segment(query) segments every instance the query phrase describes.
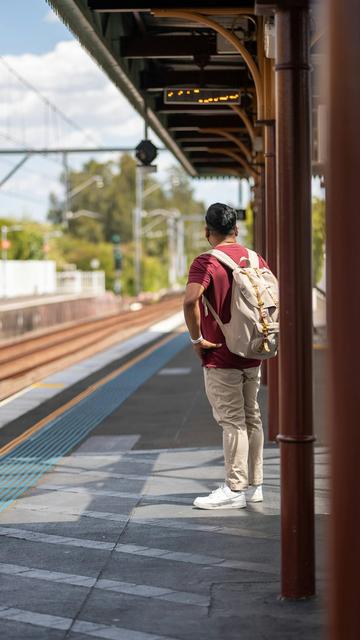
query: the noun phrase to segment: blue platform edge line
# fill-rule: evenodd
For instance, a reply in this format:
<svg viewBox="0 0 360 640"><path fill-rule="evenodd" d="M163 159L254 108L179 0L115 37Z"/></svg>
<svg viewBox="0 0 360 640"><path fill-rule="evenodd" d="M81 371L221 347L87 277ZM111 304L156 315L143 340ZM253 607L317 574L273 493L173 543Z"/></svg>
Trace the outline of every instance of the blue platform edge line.
<svg viewBox="0 0 360 640"><path fill-rule="evenodd" d="M16 499L35 484L41 476L45 473L78 444L107 417L119 408L123 402L176 355L188 345L188 338L185 333L181 333L161 346L144 358L97 389L90 395L52 420L39 431L20 444L2 458L0 462L0 512L6 508Z"/></svg>

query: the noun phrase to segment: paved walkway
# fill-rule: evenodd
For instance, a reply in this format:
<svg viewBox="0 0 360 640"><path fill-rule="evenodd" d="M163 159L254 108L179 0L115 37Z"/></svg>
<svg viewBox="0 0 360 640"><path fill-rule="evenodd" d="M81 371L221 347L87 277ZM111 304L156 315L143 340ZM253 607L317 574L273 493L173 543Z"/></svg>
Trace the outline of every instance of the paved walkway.
<svg viewBox="0 0 360 640"><path fill-rule="evenodd" d="M321 597L302 602L279 601L279 457L276 445L268 445L265 450L265 502L237 511L202 511L192 507L193 498L214 488L224 478L219 428L213 422L202 389L201 373L189 349L185 349L142 386L99 426L81 446L43 477L40 483L0 515L0 572L1 576L0 637L9 640L82 640L90 637L114 640L153 640L162 638L184 640L283 640L318 639L323 635L324 615ZM324 586L323 554L327 513L327 449L319 446L316 451L316 497L319 592Z"/></svg>

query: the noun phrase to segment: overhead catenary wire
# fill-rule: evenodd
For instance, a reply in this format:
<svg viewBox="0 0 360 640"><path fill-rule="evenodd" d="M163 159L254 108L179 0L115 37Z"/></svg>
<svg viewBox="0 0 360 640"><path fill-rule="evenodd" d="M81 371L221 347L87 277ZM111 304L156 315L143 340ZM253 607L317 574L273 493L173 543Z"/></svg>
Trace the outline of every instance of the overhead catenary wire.
<svg viewBox="0 0 360 640"><path fill-rule="evenodd" d="M23 143L10 134L4 132L0 132L0 137L14 143L18 145L23 145ZM49 156L48 153L52 153L50 149L49 152L41 154L40 157L45 160L49 160L56 163L57 164L61 164L61 160ZM29 152L29 153L33 150L28 146L24 146L24 149L21 150L21 152Z"/></svg>
<svg viewBox="0 0 360 640"><path fill-rule="evenodd" d="M60 108L45 96L33 85L16 71L4 58L3 56L0 56L0 62L21 84L34 93L39 97L39 99L53 111L53 113L59 116L70 126L80 132L89 140L93 143L95 142L98 143L92 135L87 132L71 118L64 113Z"/></svg>
<svg viewBox="0 0 360 640"><path fill-rule="evenodd" d="M14 198L26 201L30 201L34 202L38 204L43 202L43 200L29 195L21 195L18 193L14 193L10 191L5 190L1 190L1 197L7 197Z"/></svg>
<svg viewBox="0 0 360 640"><path fill-rule="evenodd" d="M51 180L57 183L58 181L58 176L52 175L48 173L27 167L23 167L22 170L23 171L27 173L30 173L39 177L39 176L48 179L46 180ZM7 159L3 156L0 156L0 163L6 164L8 166L13 166L13 162ZM44 159L41 155L40 158Z"/></svg>

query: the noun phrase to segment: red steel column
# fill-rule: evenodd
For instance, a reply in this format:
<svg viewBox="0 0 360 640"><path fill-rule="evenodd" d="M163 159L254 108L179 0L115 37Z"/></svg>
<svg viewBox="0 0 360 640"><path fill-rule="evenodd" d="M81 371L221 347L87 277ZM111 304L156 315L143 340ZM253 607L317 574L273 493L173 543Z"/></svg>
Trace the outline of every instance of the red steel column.
<svg viewBox="0 0 360 640"><path fill-rule="evenodd" d="M261 190L262 192L261 183L261 178L259 177L254 187L254 205L253 209L254 213L254 250L261 254L262 238L262 213Z"/></svg>
<svg viewBox="0 0 360 640"><path fill-rule="evenodd" d="M266 186L265 165L261 165L259 168L260 176L260 182L261 204L261 245L259 249L262 256L266 256L266 228L267 230L266 223Z"/></svg>
<svg viewBox="0 0 360 640"><path fill-rule="evenodd" d="M265 177L266 211L266 259L271 269L276 276L278 272L277 231L276 185L275 126L275 121L268 120L265 124ZM278 357L270 359L267 364L268 402L268 434L269 440L275 440L279 432L279 396L278 373Z"/></svg>
<svg viewBox="0 0 360 640"><path fill-rule="evenodd" d="M281 467L281 544L282 596L289 598L311 597L315 591L314 562L314 500L312 386L312 293L311 270L311 191L310 114L309 15L308 2L281 1L282 8L277 10L275 16L277 50L276 55L276 143L279 238L280 320L279 381L280 388L279 411L279 435Z"/></svg>
<svg viewBox="0 0 360 640"><path fill-rule="evenodd" d="M265 257L266 255L266 247L267 243L266 238L266 229L267 231L266 218L267 213L266 210L266 182L265 165L263 164L259 166L260 180L260 186L259 186L261 202L261 206L260 210L261 214L259 224L261 227L261 240L259 246L257 250L259 254ZM264 361L261 366L261 383L266 386L268 383L268 362Z"/></svg>
<svg viewBox="0 0 360 640"><path fill-rule="evenodd" d="M360 424L359 410L360 380L358 370L360 355L360 342L358 332L360 313L360 278L359 255L360 229L360 197L359 182L360 160L360 0L349 0L342 2L330 0L330 110L329 165L327 179L327 262L329 271L328 310L329 322L330 388L329 397L331 421L332 451L332 508L330 546L331 556L330 596L329 600L331 640L357 640L360 635L359 611L360 549L359 542L360 520Z"/></svg>

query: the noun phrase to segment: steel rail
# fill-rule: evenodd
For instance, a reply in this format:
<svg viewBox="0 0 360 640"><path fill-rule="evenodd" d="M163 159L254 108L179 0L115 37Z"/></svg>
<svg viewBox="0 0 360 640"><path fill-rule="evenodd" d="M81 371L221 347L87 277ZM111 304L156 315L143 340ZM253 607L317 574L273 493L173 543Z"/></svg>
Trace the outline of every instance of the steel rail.
<svg viewBox="0 0 360 640"><path fill-rule="evenodd" d="M137 312L134 318L134 312L126 313L104 318L74 326L66 329L59 329L44 336L29 338L4 346L0 348L0 400L4 399L61 368L62 364L70 359L72 364L83 357L89 357L97 352L102 348L106 348L115 342L134 334L180 309L180 301L177 297L175 300L168 300L160 302L155 305Z"/></svg>

